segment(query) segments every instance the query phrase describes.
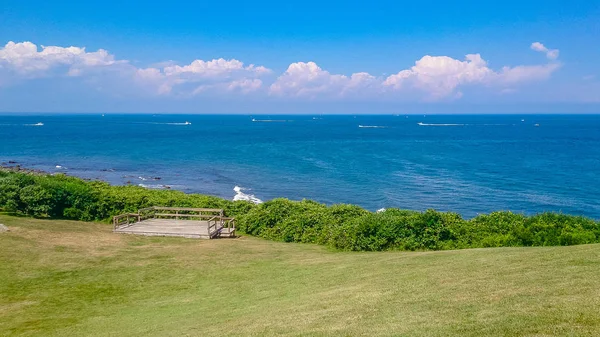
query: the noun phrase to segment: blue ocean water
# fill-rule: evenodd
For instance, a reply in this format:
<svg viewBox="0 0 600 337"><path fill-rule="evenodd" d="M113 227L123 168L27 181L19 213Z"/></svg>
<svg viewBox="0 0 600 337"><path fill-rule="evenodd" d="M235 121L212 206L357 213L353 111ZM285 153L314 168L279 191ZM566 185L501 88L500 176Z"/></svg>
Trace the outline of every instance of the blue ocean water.
<svg viewBox="0 0 600 337"><path fill-rule="evenodd" d="M393 207L422 210L430 208L455 211L466 217L497 210L510 210L529 214L544 211L557 211L600 218L600 115L494 115L298 116L146 115L90 115L0 116L0 162L16 161L23 167L66 173L86 178L99 179L115 184L140 184L149 188L166 188L215 195L230 199L254 196L265 201L279 196L294 199L310 198L325 203L354 203L371 210Z"/></svg>

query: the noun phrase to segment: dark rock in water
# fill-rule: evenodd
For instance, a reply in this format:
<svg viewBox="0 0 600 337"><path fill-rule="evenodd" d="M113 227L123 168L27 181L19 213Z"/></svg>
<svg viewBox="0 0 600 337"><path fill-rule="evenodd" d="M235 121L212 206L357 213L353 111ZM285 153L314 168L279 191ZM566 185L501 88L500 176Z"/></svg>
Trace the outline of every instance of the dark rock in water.
<svg viewBox="0 0 600 337"><path fill-rule="evenodd" d="M151 179L156 180L161 180L161 177L154 177Z"/></svg>
<svg viewBox="0 0 600 337"><path fill-rule="evenodd" d="M163 185L163 188L167 189L171 189L171 186L165 185Z"/></svg>
<svg viewBox="0 0 600 337"><path fill-rule="evenodd" d="M0 224L0 232L5 232L9 231L8 227L4 226L6 225Z"/></svg>
<svg viewBox="0 0 600 337"><path fill-rule="evenodd" d="M10 164L17 164L17 162L15 161L10 160L10 161L7 162Z"/></svg>

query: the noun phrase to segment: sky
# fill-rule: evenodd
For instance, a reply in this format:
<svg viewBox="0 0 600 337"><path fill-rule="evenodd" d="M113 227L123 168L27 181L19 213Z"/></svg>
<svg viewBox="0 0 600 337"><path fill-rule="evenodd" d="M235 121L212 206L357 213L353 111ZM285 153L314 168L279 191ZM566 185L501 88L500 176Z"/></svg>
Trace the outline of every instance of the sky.
<svg viewBox="0 0 600 337"><path fill-rule="evenodd" d="M221 2L189 1L44 1L0 0L0 113L88 113L106 112L129 113L237 113L246 114L311 113L600 113L600 0L574 1L429 1L234 1Z"/></svg>

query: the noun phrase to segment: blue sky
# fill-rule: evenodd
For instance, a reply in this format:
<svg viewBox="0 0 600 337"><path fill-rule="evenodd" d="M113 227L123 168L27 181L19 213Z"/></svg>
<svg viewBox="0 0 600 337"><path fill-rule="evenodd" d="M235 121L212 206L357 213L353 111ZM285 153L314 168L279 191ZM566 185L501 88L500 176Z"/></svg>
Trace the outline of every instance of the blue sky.
<svg viewBox="0 0 600 337"><path fill-rule="evenodd" d="M98 3L63 1L19 1L3 0L0 11L0 112L154 112L215 113L301 113L490 112L600 112L600 1L506 1L489 3L480 1L378 2L339 2L335 1L271 2L230 1L219 3L182 1L152 2L105 1Z"/></svg>

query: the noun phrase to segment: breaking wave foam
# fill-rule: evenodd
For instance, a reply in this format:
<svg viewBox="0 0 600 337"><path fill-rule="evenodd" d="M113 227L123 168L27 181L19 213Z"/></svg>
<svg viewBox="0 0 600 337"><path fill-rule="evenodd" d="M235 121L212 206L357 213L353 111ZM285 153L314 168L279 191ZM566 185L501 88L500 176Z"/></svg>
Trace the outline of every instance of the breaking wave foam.
<svg viewBox="0 0 600 337"><path fill-rule="evenodd" d="M235 186L233 190L236 192L236 195L234 196L233 201L237 201L241 200L245 201L249 201L253 203L258 204L263 203L263 201L252 194L247 194L243 192L247 190L248 189L239 186Z"/></svg>

